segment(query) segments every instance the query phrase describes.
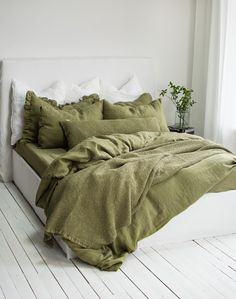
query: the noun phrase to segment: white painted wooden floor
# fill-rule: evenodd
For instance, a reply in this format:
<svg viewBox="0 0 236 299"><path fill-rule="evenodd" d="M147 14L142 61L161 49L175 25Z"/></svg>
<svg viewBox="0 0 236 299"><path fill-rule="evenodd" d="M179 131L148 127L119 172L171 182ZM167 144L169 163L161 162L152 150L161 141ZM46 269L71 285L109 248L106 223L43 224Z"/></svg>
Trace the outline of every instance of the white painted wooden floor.
<svg viewBox="0 0 236 299"><path fill-rule="evenodd" d="M138 250L129 256L119 272L104 272L83 263L78 260L68 261L58 247L50 248L43 243L43 226L37 217L13 184L0 184L0 298L21 298L25 299L32 298L122 298L184 298L188 299L195 298L199 299L204 298L210 299L223 298L236 298L236 235L232 235L185 242L180 244L159 247L155 246Z"/></svg>

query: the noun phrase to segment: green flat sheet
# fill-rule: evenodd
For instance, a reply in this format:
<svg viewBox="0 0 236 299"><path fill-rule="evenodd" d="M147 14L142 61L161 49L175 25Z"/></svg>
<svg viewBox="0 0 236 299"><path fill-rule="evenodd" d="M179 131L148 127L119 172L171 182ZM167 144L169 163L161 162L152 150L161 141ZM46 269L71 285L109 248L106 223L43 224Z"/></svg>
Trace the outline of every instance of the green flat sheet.
<svg viewBox="0 0 236 299"><path fill-rule="evenodd" d="M224 191L230 189L236 189L236 180L229 179L226 185L222 183L231 174L236 165L236 157L224 148L199 137L187 134L169 133L140 132L135 134L118 134L88 138L54 161L48 168L44 174L37 193L36 204L45 209L47 220L45 228L45 241L51 242L53 234L59 234L74 251L80 259L104 270L118 270L128 253L136 249L139 240L155 232L159 229L173 217L188 207L204 194L213 190Z"/></svg>
<svg viewBox="0 0 236 299"><path fill-rule="evenodd" d="M31 166L40 177L42 177L43 173L52 162L54 160L60 156L62 154L66 153L66 150L61 148L51 149L42 149L37 146L37 145L32 143L18 142L16 145L15 149L18 154Z"/></svg>

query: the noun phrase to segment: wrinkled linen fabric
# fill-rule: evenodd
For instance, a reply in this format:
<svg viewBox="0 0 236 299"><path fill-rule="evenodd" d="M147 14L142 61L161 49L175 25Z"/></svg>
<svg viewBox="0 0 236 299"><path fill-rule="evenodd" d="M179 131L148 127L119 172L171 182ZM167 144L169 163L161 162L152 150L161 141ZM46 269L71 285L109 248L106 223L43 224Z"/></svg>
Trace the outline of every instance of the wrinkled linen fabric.
<svg viewBox="0 0 236 299"><path fill-rule="evenodd" d="M114 271L120 267L128 253L136 249L139 240L155 232L159 229L173 217L188 207L204 194L214 189L231 174L236 164L236 157L231 153L221 146L193 135L173 133L140 132L135 134L121 134L107 135L88 138L54 161L48 168L44 174L37 193L36 204L40 207L44 208L47 219L45 227L45 241L51 242L53 235L60 235L78 256L82 260L103 270ZM227 185L227 189L235 189L236 185L235 180L230 181ZM221 184L220 191L224 191L224 184Z"/></svg>

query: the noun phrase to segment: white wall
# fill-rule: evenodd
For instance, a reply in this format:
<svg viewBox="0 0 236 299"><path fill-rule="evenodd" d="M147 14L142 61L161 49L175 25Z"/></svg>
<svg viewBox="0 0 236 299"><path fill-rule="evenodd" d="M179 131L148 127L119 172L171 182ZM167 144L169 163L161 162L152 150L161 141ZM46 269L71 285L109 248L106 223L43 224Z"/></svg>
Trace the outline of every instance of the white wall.
<svg viewBox="0 0 236 299"><path fill-rule="evenodd" d="M192 82L193 48L196 0L93 0L0 0L0 58L27 57L60 57L83 56L152 56L155 69L158 88L164 88L170 80L180 84L184 84L190 87ZM169 103L166 107L168 121L172 124L174 108Z"/></svg>

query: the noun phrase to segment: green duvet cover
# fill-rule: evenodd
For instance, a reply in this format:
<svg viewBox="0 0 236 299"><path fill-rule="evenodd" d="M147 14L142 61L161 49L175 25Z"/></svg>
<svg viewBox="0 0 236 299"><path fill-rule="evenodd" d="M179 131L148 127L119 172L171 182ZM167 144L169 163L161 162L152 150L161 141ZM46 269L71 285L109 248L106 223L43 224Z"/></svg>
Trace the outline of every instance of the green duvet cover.
<svg viewBox="0 0 236 299"><path fill-rule="evenodd" d="M139 132L135 134L118 134L88 138L54 161L45 172L38 190L36 201L37 205L45 209L47 220L45 228L45 240L50 242L54 234L62 237L81 260L105 270L118 270L128 253L136 249L139 240L155 232L159 229L173 217L188 207L204 194L209 191L226 191L223 182L229 176L236 165L236 157L224 148L199 137L186 134L168 133ZM236 180L228 180L226 185L227 189L236 189Z"/></svg>

